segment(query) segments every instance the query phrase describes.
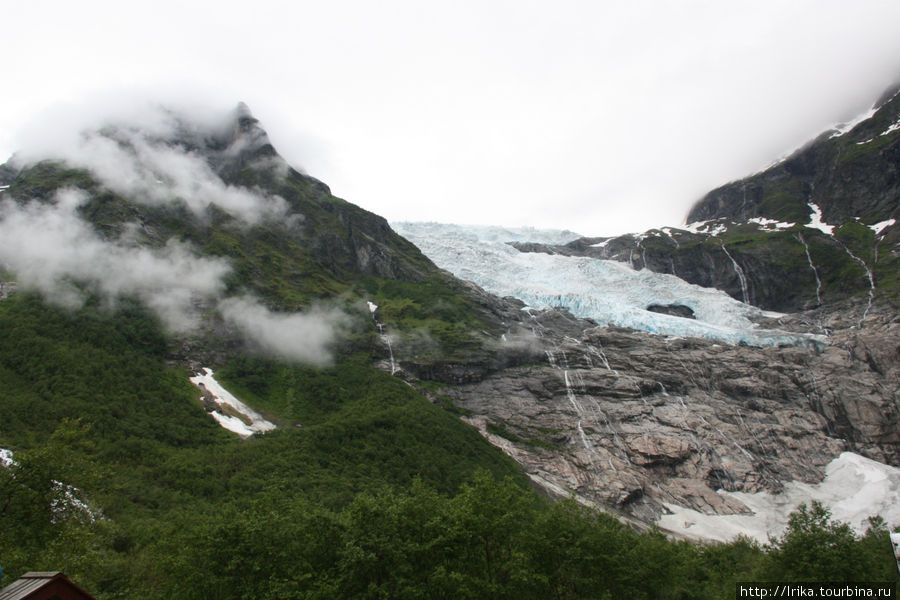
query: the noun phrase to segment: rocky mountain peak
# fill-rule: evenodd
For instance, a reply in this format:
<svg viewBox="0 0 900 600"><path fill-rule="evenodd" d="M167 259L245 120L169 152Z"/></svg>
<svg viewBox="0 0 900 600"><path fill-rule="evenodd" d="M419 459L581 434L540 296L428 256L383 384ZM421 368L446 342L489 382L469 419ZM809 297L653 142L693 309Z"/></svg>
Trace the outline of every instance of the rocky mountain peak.
<svg viewBox="0 0 900 600"><path fill-rule="evenodd" d="M887 90L870 110L850 122L838 125L825 132L799 150L767 169L709 192L693 206L686 219L690 223L726 218L740 223L752 218L763 218L809 224L813 218L812 203L820 207L824 219L829 223L840 225L855 218L871 225L894 217L900 196L900 172L897 165L900 158L900 96L895 84Z"/></svg>

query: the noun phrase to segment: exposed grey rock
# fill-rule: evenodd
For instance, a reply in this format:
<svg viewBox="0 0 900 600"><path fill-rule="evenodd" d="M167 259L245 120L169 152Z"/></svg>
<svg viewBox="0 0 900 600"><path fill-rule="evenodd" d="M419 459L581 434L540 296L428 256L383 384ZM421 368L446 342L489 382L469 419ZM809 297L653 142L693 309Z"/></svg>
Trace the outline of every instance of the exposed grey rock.
<svg viewBox="0 0 900 600"><path fill-rule="evenodd" d="M747 512L742 504L715 491L779 492L787 481L818 482L824 477L824 467L846 449L892 465L900 465L900 367L896 310L891 306L877 306L868 312L863 329L857 329L859 305L844 304L812 313L782 317L781 326L799 331L828 328L833 343L822 352L798 347L764 348L720 345L707 340L670 338L619 328L598 327L558 313L545 316L544 322L570 324L563 336L546 327L526 328L527 320L519 322L520 336L528 336L529 352L522 352L523 338L498 343L490 361L471 364L458 363L444 373L448 385L437 391L467 412L466 420L522 465L532 478L551 490L560 488L627 517L650 523L666 511L662 503L674 503L712 515ZM504 343L516 360L504 359ZM415 372L414 361L404 361L408 371ZM572 335L575 324L583 329Z"/></svg>
<svg viewBox="0 0 900 600"><path fill-rule="evenodd" d="M680 317L694 319L694 311L689 307L683 305L675 304L662 305L656 304L652 304L646 307L646 310Z"/></svg>

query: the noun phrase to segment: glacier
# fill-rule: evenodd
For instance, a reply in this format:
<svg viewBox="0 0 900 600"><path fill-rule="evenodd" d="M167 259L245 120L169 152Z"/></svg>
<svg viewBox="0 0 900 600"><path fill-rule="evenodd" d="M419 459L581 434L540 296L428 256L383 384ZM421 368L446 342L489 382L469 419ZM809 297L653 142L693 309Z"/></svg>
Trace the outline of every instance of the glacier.
<svg viewBox="0 0 900 600"><path fill-rule="evenodd" d="M705 338L729 344L825 346L828 340L825 336L792 333L758 326L756 320L780 316L733 299L722 291L691 284L673 275L656 273L646 269L638 271L621 262L591 258L520 252L508 242L526 242L564 244L582 236L570 231L443 224L430 222L391 222L392 229L413 243L438 266L465 280L473 282L489 292L503 297L510 296L522 301L531 309L562 307L579 317L591 319L599 325L615 325L669 336ZM694 311L695 320L645 310L653 304L686 306Z"/></svg>

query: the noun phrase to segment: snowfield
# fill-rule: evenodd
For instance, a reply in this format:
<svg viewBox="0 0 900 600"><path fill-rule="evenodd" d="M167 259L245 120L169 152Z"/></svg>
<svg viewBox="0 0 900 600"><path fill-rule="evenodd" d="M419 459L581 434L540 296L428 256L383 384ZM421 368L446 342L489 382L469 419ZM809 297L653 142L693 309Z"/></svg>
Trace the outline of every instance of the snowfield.
<svg viewBox="0 0 900 600"><path fill-rule="evenodd" d="M673 504L666 505L672 514L662 516L657 523L662 529L691 538L729 541L742 533L763 543L782 534L787 524L789 514L802 503L809 505L814 500L820 502L831 511L834 519L847 523L859 534L866 530L868 516L880 515L890 525L900 523L900 469L874 461L851 452L844 452L826 467L826 477L821 483L813 485L795 481L787 483L783 492L776 495L765 492L753 494L738 492L717 492L738 500L753 511L753 515L709 515Z"/></svg>

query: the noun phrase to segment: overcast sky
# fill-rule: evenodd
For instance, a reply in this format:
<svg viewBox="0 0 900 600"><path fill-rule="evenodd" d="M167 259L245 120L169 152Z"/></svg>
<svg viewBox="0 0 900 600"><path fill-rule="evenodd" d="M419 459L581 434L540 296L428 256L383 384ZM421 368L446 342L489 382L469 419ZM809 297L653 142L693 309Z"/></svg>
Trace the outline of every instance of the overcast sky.
<svg viewBox="0 0 900 600"><path fill-rule="evenodd" d="M293 164L329 184L335 194L391 219L566 228L588 235L606 235L681 223L692 203L711 188L755 171L831 125L865 111L887 86L900 79L899 0L608 1L435 1L421 0L252 2L168 0L128 2L34 0L3 4L0 82L0 160L59 126L46 112L126 91L209 103L217 108L247 101L278 149Z"/></svg>

